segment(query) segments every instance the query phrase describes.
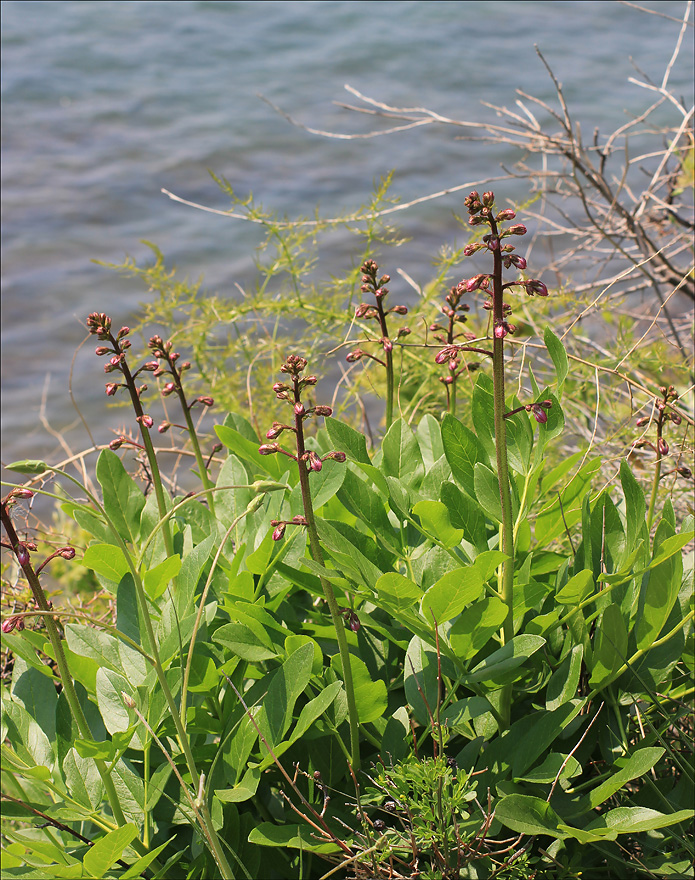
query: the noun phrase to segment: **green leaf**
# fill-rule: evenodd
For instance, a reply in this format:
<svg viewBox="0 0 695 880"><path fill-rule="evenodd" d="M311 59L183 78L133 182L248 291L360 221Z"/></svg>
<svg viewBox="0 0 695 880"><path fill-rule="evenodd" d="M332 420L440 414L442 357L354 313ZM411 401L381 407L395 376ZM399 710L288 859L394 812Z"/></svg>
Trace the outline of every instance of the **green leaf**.
<svg viewBox="0 0 695 880"><path fill-rule="evenodd" d="M430 470L434 464L444 453L441 428L439 422L429 413L423 416L418 426L416 434L426 472Z"/></svg>
<svg viewBox="0 0 695 880"><path fill-rule="evenodd" d="M145 503L145 496L127 471L117 454L107 448L100 453L96 466L96 475L102 489L103 506L107 516L123 540L136 544L139 534L141 513Z"/></svg>
<svg viewBox="0 0 695 880"><path fill-rule="evenodd" d="M250 662L258 662L276 657L278 653L267 634L257 628L241 623L231 623L219 627L212 636L212 640L228 647L235 655Z"/></svg>
<svg viewBox="0 0 695 880"><path fill-rule="evenodd" d="M118 640L104 631L84 625L72 624L66 624L65 629L67 645L73 653L95 660L102 666L106 666L115 671L121 670L121 663Z"/></svg>
<svg viewBox="0 0 695 880"><path fill-rule="evenodd" d="M151 850L131 864L129 868L119 875L119 880L133 880L140 877L148 866L154 861L165 848L169 845L170 841L166 842Z"/></svg>
<svg viewBox="0 0 695 880"><path fill-rule="evenodd" d="M374 486L372 482L359 477L353 470L346 468L343 482L338 494L338 498L343 506L359 520L369 527L377 539L383 543L394 552L399 551L393 535L393 528L389 521L384 499L379 493L374 491Z"/></svg>
<svg viewBox="0 0 695 880"><path fill-rule="evenodd" d="M125 849L138 835L137 826L129 823L108 833L89 848L84 857L84 866L90 877L101 878L107 870L113 866L121 857Z"/></svg>
<svg viewBox="0 0 695 880"><path fill-rule="evenodd" d="M582 773L582 767L573 756L552 752L546 756L541 764L521 777L515 777L514 782L526 781L538 784L551 783L558 779L569 779Z"/></svg>
<svg viewBox="0 0 695 880"><path fill-rule="evenodd" d="M371 465L371 460L368 453L364 435L345 423L329 417L324 420L330 439L336 450L344 452L349 460Z"/></svg>
<svg viewBox="0 0 695 880"><path fill-rule="evenodd" d="M382 717L387 707L387 692L385 683L381 680L373 681L366 664L359 658L350 653L350 660L358 719L361 724L375 721ZM342 678L343 674L342 658L336 653L331 659L331 664Z"/></svg>
<svg viewBox="0 0 695 880"><path fill-rule="evenodd" d="M561 492L562 509L559 505L557 495L538 513L535 523L535 538L538 546L546 546L555 538L565 533L565 522L569 529L582 518L582 499L590 485L593 477L600 467L602 460L598 457L586 461Z"/></svg>
<svg viewBox="0 0 695 880"><path fill-rule="evenodd" d="M475 498L474 481L474 470L476 463L486 461L486 453L475 434L463 425L460 421L450 414L446 414L442 422L441 431L442 442L445 454L455 480L468 495Z"/></svg>
<svg viewBox="0 0 695 880"><path fill-rule="evenodd" d="M451 523L448 508L440 501L424 500L415 504L412 512L419 517L424 528L447 548L451 548L460 544L463 536L463 530L454 528Z"/></svg>
<svg viewBox="0 0 695 880"><path fill-rule="evenodd" d="M467 724L473 719L490 711L490 705L487 699L479 696L475 696L456 701L441 712L441 723L455 733L461 733L465 736L468 731Z"/></svg>
<svg viewBox="0 0 695 880"><path fill-rule="evenodd" d="M272 676L262 708L257 717L258 726L271 747L281 742L290 725L295 704L299 696L305 689L310 679L313 660L313 646L305 643L297 649Z"/></svg>
<svg viewBox="0 0 695 880"><path fill-rule="evenodd" d="M481 463L476 463L474 470L474 490L476 499L488 516L492 519L500 523L502 522L502 511L500 497L499 482L496 474L488 467Z"/></svg>
<svg viewBox="0 0 695 880"><path fill-rule="evenodd" d="M471 399L472 421L479 441L486 453L486 457L491 463L496 461L494 418L494 390L492 378L485 372L481 371L478 375ZM484 457L479 461L486 461Z"/></svg>
<svg viewBox="0 0 695 880"><path fill-rule="evenodd" d="M612 678L614 674L625 662L627 658L628 634L621 610L619 606L611 604L605 608L594 636L592 653L590 686L596 688L604 687Z"/></svg>
<svg viewBox="0 0 695 880"><path fill-rule="evenodd" d="M562 589L558 591L555 598L558 603L565 605L577 605L584 601L594 590L593 572L589 569L583 569L573 576Z"/></svg>
<svg viewBox="0 0 695 880"><path fill-rule="evenodd" d="M380 577L375 584L375 588L380 599L394 607L399 611L412 607L423 595L422 589L412 581L397 572L388 572Z"/></svg>
<svg viewBox="0 0 695 880"><path fill-rule="evenodd" d="M435 621L438 626L459 614L465 606L469 605L479 598L483 589L483 578L478 567L471 565L448 572L426 591L421 601L420 611L429 624L433 626Z"/></svg>
<svg viewBox="0 0 695 880"><path fill-rule="evenodd" d="M455 528L463 530L463 538L471 544L479 552L487 551L487 534L484 514L479 504L468 495L461 491L454 483L444 482L441 487L441 501L448 508L451 525Z"/></svg>
<svg viewBox="0 0 695 880"><path fill-rule="evenodd" d="M321 470L317 472L311 471L309 475L309 482L312 498L313 508L317 510L326 503L338 492L342 485L347 471L346 465L332 460L328 460L323 463ZM292 493L290 503L294 507L295 503L301 510L301 487L298 483Z"/></svg>
<svg viewBox="0 0 695 880"><path fill-rule="evenodd" d="M457 657L464 662L471 659L487 644L489 640L501 627L507 615L507 607L497 596L491 596L474 603L471 607L464 609L449 631L449 641Z"/></svg>
<svg viewBox="0 0 695 880"><path fill-rule="evenodd" d="M576 695L580 676L583 653L583 644L576 644L553 674L548 684L546 694L546 710L552 711L570 700Z"/></svg>
<svg viewBox="0 0 695 880"><path fill-rule="evenodd" d="M568 358L563 344L548 325L544 332L544 342L553 362L557 378L558 392L558 397L562 397L563 386L569 370Z"/></svg>
<svg viewBox="0 0 695 880"><path fill-rule="evenodd" d="M232 788L215 790L214 794L222 803L237 803L246 801L255 796L260 780L260 769L256 767L250 767L246 772L241 780L235 784ZM272 762L272 757L269 756Z"/></svg>
<svg viewBox="0 0 695 880"><path fill-rule="evenodd" d="M112 544L101 544L97 543L89 546L82 557L81 564L94 571L111 581L118 583L125 574L130 571L128 561L120 546Z"/></svg>
<svg viewBox="0 0 695 880"><path fill-rule="evenodd" d="M325 853L334 852L340 848L337 844L329 843L316 843L316 832L307 825L277 825L271 822L261 822L252 829L248 838L249 842L257 845L298 849L305 851Z"/></svg>
<svg viewBox="0 0 695 880"><path fill-rule="evenodd" d="M62 767L65 781L71 796L90 811L98 811L104 796L104 786L92 757L87 758L80 755L76 748L72 748L67 752Z"/></svg>
<svg viewBox="0 0 695 880"><path fill-rule="evenodd" d="M37 669L30 667L23 671L13 683L12 692L13 699L22 704L27 712L36 722L52 743L55 739L56 729L56 712L58 697L53 681L40 673Z"/></svg>
<svg viewBox="0 0 695 880"><path fill-rule="evenodd" d="M177 576L181 568L182 562L180 555L175 555L168 558L145 573L143 580L145 590L150 600L155 601L159 596L163 594L171 580Z"/></svg>
<svg viewBox="0 0 695 880"><path fill-rule="evenodd" d="M414 635L409 644L405 659L404 670L404 684L406 697L416 719L421 725L428 725L431 720L430 712L434 717L438 696L438 672L437 657L435 649L418 637Z"/></svg>
<svg viewBox="0 0 695 880"><path fill-rule="evenodd" d="M587 826L587 831L606 829L616 834L628 833L633 834L644 831L653 830L693 819L694 810L683 810L669 814L663 814L651 809L643 807L621 807L610 811L596 819Z"/></svg>
<svg viewBox="0 0 695 880"><path fill-rule="evenodd" d="M207 562L213 553L216 542L216 536L212 534L190 551L185 554L177 579L177 593L175 597L176 608L179 616L183 617L189 613L193 604L196 588L202 572Z"/></svg>
<svg viewBox="0 0 695 880"><path fill-rule="evenodd" d="M534 653L546 644L546 639L537 635L523 634L514 637L505 645L495 651L473 669L471 673L465 676L464 681L468 682L489 681L522 665Z"/></svg>
<svg viewBox="0 0 695 880"><path fill-rule="evenodd" d="M550 804L537 797L514 793L501 798L495 805L495 817L505 826L515 832L530 835L544 834L555 838L562 839L567 838L567 834L559 829L560 818Z"/></svg>
<svg viewBox="0 0 695 880"><path fill-rule="evenodd" d="M578 803L571 813L576 815L592 811L621 789L631 780L644 775L656 764L665 753L665 749L657 747L646 747L635 750L632 754L616 763L624 764L619 770L590 791Z"/></svg>
<svg viewBox="0 0 695 880"><path fill-rule="evenodd" d="M398 419L392 423L382 442L382 470L385 475L395 477L410 486L417 482L423 476L424 468L419 447L411 429L403 419Z"/></svg>
<svg viewBox="0 0 695 880"><path fill-rule="evenodd" d="M635 478L627 462L622 460L620 466L620 479L625 498L626 512L626 554L631 553L634 548L645 523L646 505L644 494L641 487Z"/></svg>
<svg viewBox="0 0 695 880"><path fill-rule="evenodd" d="M217 665L212 657L199 653L194 653L191 665L191 671L189 681L189 691L196 693L215 693L218 684L219 676Z"/></svg>
<svg viewBox="0 0 695 880"><path fill-rule="evenodd" d="M636 646L638 650L648 648L658 637L676 601L681 584L683 568L682 558L674 554L666 557L652 568L643 580L639 596L636 635ZM659 523L654 539L653 555L651 564L663 554L666 549L667 542L673 542L682 536L672 535L673 528L665 519Z"/></svg>

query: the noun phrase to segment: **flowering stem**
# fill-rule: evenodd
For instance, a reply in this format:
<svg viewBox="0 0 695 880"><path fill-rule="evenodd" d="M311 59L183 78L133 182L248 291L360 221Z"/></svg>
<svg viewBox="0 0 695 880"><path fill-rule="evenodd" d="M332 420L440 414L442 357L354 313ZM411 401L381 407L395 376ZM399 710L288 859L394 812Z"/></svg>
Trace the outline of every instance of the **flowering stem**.
<svg viewBox="0 0 695 880"><path fill-rule="evenodd" d="M352 768L356 771L360 769L359 724L348 644L343 620L330 582L324 578L320 577L321 584L329 609L336 634L342 666L344 683L348 707L348 716L350 731ZM295 414L295 424L300 485L307 531L312 558L320 565L324 566L324 559L317 530L309 482L309 474L303 456L305 452L303 425L303 418L301 414ZM295 375L294 384L296 390L298 382ZM295 400L299 395L295 390Z"/></svg>
<svg viewBox="0 0 695 880"><path fill-rule="evenodd" d="M203 458L197 434L183 388L179 379L177 382L177 394L181 403L187 428L191 441L198 468L199 473L203 486L206 491L206 498L210 512L214 519L216 515L213 494L214 485L210 479L206 464Z"/></svg>
<svg viewBox="0 0 695 880"><path fill-rule="evenodd" d="M501 548L506 557L502 564L499 582L499 593L507 609L501 635L503 644L507 644L513 637L513 591L514 569L514 545L511 498L506 439L505 409L504 335L493 333L493 389L495 440L498 481L502 515L501 532ZM499 246L493 252L493 330L504 325L502 273L502 255ZM510 723L512 685L507 685L502 690L500 713L506 728ZM490 217L490 227L493 238L499 236L495 219Z"/></svg>

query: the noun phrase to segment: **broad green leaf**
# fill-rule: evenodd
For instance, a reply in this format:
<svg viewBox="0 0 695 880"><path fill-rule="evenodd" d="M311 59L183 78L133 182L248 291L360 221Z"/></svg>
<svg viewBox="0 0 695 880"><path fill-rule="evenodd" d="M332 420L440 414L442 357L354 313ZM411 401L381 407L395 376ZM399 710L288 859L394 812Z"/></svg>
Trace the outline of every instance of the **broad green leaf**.
<svg viewBox="0 0 695 880"><path fill-rule="evenodd" d="M45 733L50 742L54 741L56 730L56 711L58 696L53 681L40 673L37 669L30 667L24 670L15 681L13 676L12 696L14 700L22 704L28 713Z"/></svg>
<svg viewBox="0 0 695 880"><path fill-rule="evenodd" d="M323 689L318 695L303 706L296 724L291 736L291 741L295 741L301 737L311 726L317 718L326 711L335 699L342 688L341 682L334 682ZM355 677L353 668L353 679ZM362 718L360 714L360 722Z"/></svg>
<svg viewBox="0 0 695 880"><path fill-rule="evenodd" d="M550 804L540 798L527 795L514 793L501 798L495 805L495 817L505 826L515 832L530 835L548 835L555 838L562 839L569 836L559 829L560 818Z"/></svg>
<svg viewBox="0 0 695 880"><path fill-rule="evenodd" d="M316 839L316 832L310 827L306 825L280 825L270 822L261 822L252 829L248 837L249 842L257 845L298 849L311 852L328 853L334 852L339 849L338 844L328 843L318 843Z"/></svg>
<svg viewBox="0 0 695 880"><path fill-rule="evenodd" d="M474 478L473 482L475 498L489 517L498 522L502 523L502 510L500 498L499 482L496 474L487 466L481 463L476 463L474 470Z"/></svg>
<svg viewBox="0 0 695 880"><path fill-rule="evenodd" d="M496 461L494 418L494 401L493 380L485 371L479 371L471 400L472 420L479 441L486 453L486 457L491 462ZM479 461L486 461L482 457Z"/></svg>
<svg viewBox="0 0 695 880"><path fill-rule="evenodd" d="M449 571L426 591L421 600L420 607L421 614L430 625L434 626L435 621L438 626L456 616L467 606L471 604L479 598L483 589L483 579L479 569L474 565Z"/></svg>
<svg viewBox="0 0 695 880"><path fill-rule="evenodd" d="M371 461L367 449L364 435L345 423L329 417L324 420L330 439L336 450L344 452L348 458L353 461L371 465Z"/></svg>
<svg viewBox="0 0 695 880"><path fill-rule="evenodd" d="M691 820L695 812L689 809L667 814L663 814L651 809L643 807L619 807L597 818L587 826L587 831L597 831L604 828L616 834L634 834L640 832L652 830Z"/></svg>
<svg viewBox="0 0 695 880"><path fill-rule="evenodd" d="M323 462L321 470L317 472L311 471L309 475L309 482L312 498L313 509L317 510L331 499L340 489L346 474L346 464L330 460ZM290 503L293 510L295 504L301 510L301 487L298 483L292 493Z"/></svg>
<svg viewBox="0 0 695 880"><path fill-rule="evenodd" d="M426 472L429 471L444 453L440 423L430 414L425 414L419 423L416 434Z"/></svg>
<svg viewBox="0 0 695 880"><path fill-rule="evenodd" d="M558 396L561 397L564 384L569 369L568 362L568 358L563 344L548 325L544 331L544 342L553 362L557 378L558 392Z"/></svg>
<svg viewBox="0 0 695 880"><path fill-rule="evenodd" d="M260 780L260 770L256 767L250 767L246 772L241 780L232 787L228 789L217 789L214 793L216 798L225 803L236 803L243 802L250 799L255 796Z"/></svg>
<svg viewBox="0 0 695 880"><path fill-rule="evenodd" d="M441 431L442 442L445 454L455 480L468 495L475 499L474 478L474 467L477 462L487 461L487 457L484 450L475 434L463 425L460 421L450 414L446 414L442 422Z"/></svg>
<svg viewBox="0 0 695 880"><path fill-rule="evenodd" d="M96 463L96 475L102 489L104 510L123 540L135 544L139 536L140 522L140 515L145 504L145 496L125 468L119 457L111 449L103 449Z"/></svg>
<svg viewBox="0 0 695 880"><path fill-rule="evenodd" d="M580 520L582 515L582 500L594 476L601 464L601 457L596 457L585 462L560 493L562 504L560 508L556 492L553 498L538 514L535 521L535 536L538 546L546 546L554 539L565 533L565 523L569 529ZM584 564L587 569L591 566Z"/></svg>
<svg viewBox="0 0 695 880"><path fill-rule="evenodd" d="M540 399L545 400L550 400L552 404L550 408L545 410L547 417L547 422L538 425L539 437L539 442L541 449L545 449L545 444L550 440L560 435L563 431L565 422L563 409L560 403L553 393L549 389L545 389L541 392Z"/></svg>
<svg viewBox="0 0 695 880"><path fill-rule="evenodd" d="M249 484L249 474L243 462L235 455L230 453L221 467L216 481L215 506L217 517L222 526L227 529L236 521L231 537L236 545L240 544L246 532L246 524L244 514L251 499L255 497L254 490L245 487ZM226 486L231 486L239 488L221 488ZM276 456L266 456L266 460Z"/></svg>
<svg viewBox="0 0 695 880"><path fill-rule="evenodd" d="M625 498L626 516L626 537L627 543L626 550L628 554L632 551L645 522L646 502L642 488L634 476L627 462L622 460L620 466L620 479Z"/></svg>
<svg viewBox="0 0 695 880"><path fill-rule="evenodd" d="M415 504L413 511L420 519L424 529L437 538L447 549L459 545L463 537L463 530L453 527L450 518L448 509L442 502L430 500L424 500Z"/></svg>
<svg viewBox="0 0 695 880"><path fill-rule="evenodd" d="M461 491L454 483L444 482L441 487L441 501L448 508L451 525L456 529L461 529L463 533L463 538L471 544L480 553L488 548L485 518L484 514L479 504L468 495Z"/></svg>
<svg viewBox="0 0 695 880"><path fill-rule="evenodd" d="M295 703L308 684L311 674L313 659L313 647L310 643L300 646L273 675L257 719L258 726L271 747L281 742L290 726Z"/></svg>
<svg viewBox="0 0 695 880"><path fill-rule="evenodd" d="M565 476L565 474L573 468L582 458L584 454L581 450L564 459L546 474L541 481L540 490L541 495L547 494L550 489Z"/></svg>
<svg viewBox="0 0 695 880"><path fill-rule="evenodd" d="M489 681L522 665L534 653L546 644L546 639L537 635L523 634L514 637L507 644L493 652L486 659L476 666L470 674L466 675L464 680L468 682Z"/></svg>
<svg viewBox="0 0 695 880"><path fill-rule="evenodd" d="M591 666L590 686L596 688L602 687L610 681L615 673L625 662L627 658L628 635L627 630L620 607L612 604L606 607L599 622L594 636Z"/></svg>
<svg viewBox="0 0 695 880"><path fill-rule="evenodd" d="M176 608L181 618L190 612L194 599L196 588L202 572L207 562L213 553L216 542L216 536L212 534L189 552L185 554L177 579Z"/></svg>
<svg viewBox="0 0 695 880"><path fill-rule="evenodd" d="M8 737L20 759L31 767L35 765L48 768L53 766L55 756L51 742L41 727L18 701L6 699L2 702L5 715L4 721L8 731ZM4 754L3 761L8 756Z"/></svg>
<svg viewBox="0 0 695 880"><path fill-rule="evenodd" d="M91 535L100 543L107 544L118 544L118 538L111 529L101 515L96 514L91 509L66 503L61 505L61 509L75 508L69 510L69 513L80 526Z"/></svg>
<svg viewBox="0 0 695 880"><path fill-rule="evenodd" d="M511 756L512 776L519 779L540 757L580 712L585 703L580 700L575 700L559 706L556 710L536 713L521 719L513 724L507 735L500 738L499 747Z"/></svg>
<svg viewBox="0 0 695 880"><path fill-rule="evenodd" d="M120 670L121 664L118 640L105 631L79 624L66 624L65 629L67 645L75 654L95 660L101 665L116 671Z"/></svg>
<svg viewBox="0 0 695 880"><path fill-rule="evenodd" d="M369 527L377 539L394 551L397 551L397 545L393 536L393 528L389 522L384 499L379 493L374 491L374 487L372 483L360 477L350 469L346 468L342 485L338 493L338 498L347 510Z"/></svg>
<svg viewBox="0 0 695 880"><path fill-rule="evenodd" d="M120 547L113 544L93 544L88 547L83 556L81 564L94 571L111 581L118 583L125 574L130 571L128 561Z"/></svg>
<svg viewBox="0 0 695 880"><path fill-rule="evenodd" d="M104 796L104 787L93 758L81 756L75 747L67 752L63 764L63 774L71 796L90 811L98 811Z"/></svg>
<svg viewBox="0 0 695 880"><path fill-rule="evenodd" d="M130 867L122 873L119 873L119 880L133 880L142 876L145 870L159 855L169 844L170 840L165 842L138 859L132 863Z"/></svg>
<svg viewBox="0 0 695 880"><path fill-rule="evenodd" d="M457 657L464 662L473 658L488 642L493 635L499 631L507 615L507 607L497 596L490 596L476 602L469 607L464 609L451 628L448 635L450 643Z"/></svg>
<svg viewBox="0 0 695 880"><path fill-rule="evenodd" d="M285 456L271 455L262 456L258 451L262 442L252 440L241 433L228 424L214 426L215 431L221 442L233 455L250 464L254 474L269 475L275 480L279 480L284 470L284 461L278 461Z"/></svg>
<svg viewBox="0 0 695 880"><path fill-rule="evenodd" d="M406 697L416 719L422 725L428 725L434 717L439 693L437 676L438 674L437 657L435 649L415 635L411 640L406 654L404 668L404 683Z"/></svg>
<svg viewBox="0 0 695 880"><path fill-rule="evenodd" d="M194 653L191 665L191 670L188 688L190 692L197 693L215 693L219 678L217 666L212 657L199 653Z"/></svg>
<svg viewBox="0 0 695 880"><path fill-rule="evenodd" d="M373 681L365 663L359 658L350 653L350 663L352 674L358 718L361 724L375 721L382 717L387 707L387 692L385 683L380 680ZM331 658L331 664L342 678L343 676L342 659L338 653Z"/></svg>
<svg viewBox="0 0 695 880"><path fill-rule="evenodd" d="M423 594L422 589L412 581L397 572L388 572L378 579L375 586L379 598L400 611L409 608L419 600Z"/></svg>
<svg viewBox="0 0 695 880"><path fill-rule="evenodd" d="M568 779L581 774L582 768L578 761L572 756L554 752L550 752L542 763L521 777L515 778L514 782L526 781L534 783L551 783L558 779Z"/></svg>
<svg viewBox="0 0 695 880"><path fill-rule="evenodd" d="M581 643L574 646L570 652L553 674L548 684L546 694L546 710L552 711L576 696L580 677L583 654L583 647Z"/></svg>
<svg viewBox="0 0 695 880"><path fill-rule="evenodd" d="M113 769L111 775L121 807L127 819L131 819L138 827L143 820L144 796L144 786L141 776L133 770L131 763L125 759L120 759Z"/></svg>
<svg viewBox="0 0 695 880"><path fill-rule="evenodd" d="M636 646L638 650L648 648L658 637L676 601L682 580L683 566L682 557L674 555L665 558L648 572L642 582L638 604L636 635ZM673 528L666 520L662 520L657 528L654 540L653 561L663 554L666 543L682 537L673 535Z"/></svg>
<svg viewBox="0 0 695 880"><path fill-rule="evenodd" d="M420 451L418 444L409 425L402 419L398 419L392 423L382 442L382 468L385 475L395 477L410 486L417 482L423 476L424 468Z"/></svg>
<svg viewBox="0 0 695 880"><path fill-rule="evenodd" d="M623 788L626 783L647 773L660 759L665 753L665 749L657 747L647 747L638 749L626 758L620 761L623 765L619 770L587 793L572 810L572 814L576 815L592 811L618 791Z"/></svg>
<svg viewBox="0 0 695 880"><path fill-rule="evenodd" d="M490 705L487 699L479 696L475 696L456 701L441 712L441 723L454 732L466 733L468 729L466 725L473 719L490 711ZM463 728L459 731L457 728Z"/></svg>
<svg viewBox="0 0 695 880"><path fill-rule="evenodd" d="M182 561L180 555L174 555L166 559L161 563L152 568L146 572L143 578L143 582L147 595L154 602L165 591L168 585L178 574L182 565Z"/></svg>
<svg viewBox="0 0 695 880"><path fill-rule="evenodd" d="M130 698L135 698L135 689L124 676L107 669L102 668L97 672L96 683L96 689L97 703L105 726L109 733L113 734L127 731L133 723L137 723L137 718L133 712L126 707L122 694L127 694ZM130 748L142 750L143 746L142 741L137 731L130 741ZM139 729L143 729L141 724Z"/></svg>
<svg viewBox="0 0 695 880"><path fill-rule="evenodd" d="M323 653L318 643L314 639L307 635L299 634L293 634L286 637L284 643L285 650L288 656L303 644L311 644L313 649L312 675L319 675L323 668Z"/></svg>
<svg viewBox="0 0 695 880"><path fill-rule="evenodd" d="M584 601L594 591L593 572L588 569L583 569L573 576L562 589L558 591L555 597L557 602L564 605L577 605Z"/></svg>
<svg viewBox="0 0 695 880"><path fill-rule="evenodd" d="M212 641L221 643L231 650L234 654L250 662L257 662L276 657L278 653L269 637L257 628L240 623L231 623L218 628L212 636Z"/></svg>

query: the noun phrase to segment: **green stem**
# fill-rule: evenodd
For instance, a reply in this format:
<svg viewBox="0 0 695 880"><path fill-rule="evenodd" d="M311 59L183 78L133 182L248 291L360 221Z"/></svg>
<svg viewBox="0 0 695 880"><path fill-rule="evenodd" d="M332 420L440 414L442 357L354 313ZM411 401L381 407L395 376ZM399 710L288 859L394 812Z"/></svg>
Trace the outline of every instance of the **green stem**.
<svg viewBox="0 0 695 880"><path fill-rule="evenodd" d="M647 532L651 532L658 491L659 481L660 483L662 464L663 458L659 448L660 442L662 438L663 422L663 412L660 412L657 421L657 442L656 446L657 458L655 462L654 472L650 497L647 515Z"/></svg>

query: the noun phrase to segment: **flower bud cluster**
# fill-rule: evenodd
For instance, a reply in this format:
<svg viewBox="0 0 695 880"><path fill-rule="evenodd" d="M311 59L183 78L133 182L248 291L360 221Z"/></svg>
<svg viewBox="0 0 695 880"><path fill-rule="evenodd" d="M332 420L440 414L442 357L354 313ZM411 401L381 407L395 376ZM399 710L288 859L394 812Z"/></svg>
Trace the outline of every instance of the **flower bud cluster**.
<svg viewBox="0 0 695 880"><path fill-rule="evenodd" d="M437 365L447 363L448 373L438 378L446 386L452 385L461 372L477 369L480 364L476 363L463 362L459 356L461 349L466 347L456 344L456 340L461 338L471 341L476 335L459 327L467 321L468 304L461 301L463 296L474 287L469 287L470 282L463 282L452 287L445 298L445 305L441 307L441 311L447 320L447 325L436 323L430 325L429 330L433 332L435 339L446 347L439 352L435 358ZM476 282L481 284L487 281L487 276L481 275L476 277Z"/></svg>
<svg viewBox="0 0 695 880"><path fill-rule="evenodd" d="M271 520L271 524L274 528L272 535L273 541L280 541L284 535L287 525L294 525L307 526L307 519L302 515L295 515L290 521L280 520Z"/></svg>
<svg viewBox="0 0 695 880"><path fill-rule="evenodd" d="M653 449L659 460L669 454L670 448L668 443L663 436L664 427L670 422L677 426L682 423L682 416L675 410L674 405L679 398L673 385L660 387L661 399L656 399L654 403L655 411L655 417L645 416L638 418L636 422L637 427L643 427L649 425L654 420L656 427L656 444L646 439L640 439L632 444L632 449L647 448ZM677 466L673 472L688 479L692 476L690 469L682 466Z"/></svg>
<svg viewBox="0 0 695 880"><path fill-rule="evenodd" d="M384 303L389 291L386 286L391 280L390 276L386 274L379 276L378 264L373 260L367 260L361 267L361 293L371 293L375 299L375 305L363 302L356 307L355 314L355 320L375 320L379 325L380 337L376 340L381 344L383 351L388 355L393 351L393 341L390 337L385 316L392 313L404 316L409 312L405 305L396 305L386 310ZM374 360L384 366L384 361L360 348L356 348L346 356L347 363L354 363L365 357ZM397 331L396 340L411 334L410 328L402 327Z"/></svg>

